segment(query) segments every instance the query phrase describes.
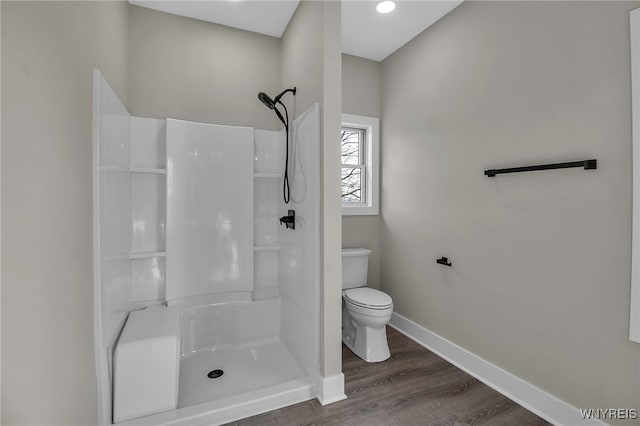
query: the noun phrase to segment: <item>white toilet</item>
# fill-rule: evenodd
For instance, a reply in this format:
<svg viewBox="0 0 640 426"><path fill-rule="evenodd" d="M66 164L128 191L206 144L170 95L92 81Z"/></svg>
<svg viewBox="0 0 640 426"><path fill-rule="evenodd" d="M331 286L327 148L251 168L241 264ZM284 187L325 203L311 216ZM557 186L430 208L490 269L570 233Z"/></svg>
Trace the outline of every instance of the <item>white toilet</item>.
<svg viewBox="0 0 640 426"><path fill-rule="evenodd" d="M372 251L365 248L351 248L342 250L342 278L343 300L342 325L342 339L344 344L354 353L367 362L378 362L386 360L390 357L385 327L390 320L393 310L392 297L381 291L367 287L367 273L369 257Z"/></svg>

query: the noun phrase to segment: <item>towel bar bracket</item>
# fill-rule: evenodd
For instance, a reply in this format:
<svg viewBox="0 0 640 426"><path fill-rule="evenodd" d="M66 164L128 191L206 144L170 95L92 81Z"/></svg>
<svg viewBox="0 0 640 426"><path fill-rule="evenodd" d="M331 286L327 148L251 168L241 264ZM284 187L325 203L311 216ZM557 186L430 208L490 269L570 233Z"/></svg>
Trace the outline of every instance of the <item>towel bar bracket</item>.
<svg viewBox="0 0 640 426"><path fill-rule="evenodd" d="M436 263L447 266L451 267L452 265L451 261L450 263L448 257L441 257L441 258L436 260Z"/></svg>

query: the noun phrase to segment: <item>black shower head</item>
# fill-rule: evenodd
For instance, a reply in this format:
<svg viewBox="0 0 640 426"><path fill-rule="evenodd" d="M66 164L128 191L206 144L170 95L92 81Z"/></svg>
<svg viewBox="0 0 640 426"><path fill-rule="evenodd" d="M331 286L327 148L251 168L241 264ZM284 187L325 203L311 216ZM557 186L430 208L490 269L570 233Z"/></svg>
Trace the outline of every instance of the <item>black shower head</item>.
<svg viewBox="0 0 640 426"><path fill-rule="evenodd" d="M258 95L259 100L269 108L271 109L275 109L275 105L280 102L281 97L286 93L291 92L294 96L296 93L296 87L292 87L294 88L284 90L283 92L278 95L272 100L265 92L260 92Z"/></svg>
<svg viewBox="0 0 640 426"><path fill-rule="evenodd" d="M295 96L296 92L296 87L285 90L273 99L263 92L259 92L258 97L261 102L270 109L273 110L278 118L283 124L285 128L286 138L286 148L285 167L283 183L283 196L285 204L288 204L290 199L290 187L288 175L289 159L289 118L287 109L285 104L279 100L283 95L290 92ZM278 107L275 106L279 103L286 116L284 118ZM289 223L287 223L287 228L290 228ZM282 217L280 223L284 223Z"/></svg>
<svg viewBox="0 0 640 426"><path fill-rule="evenodd" d="M274 111L279 119L286 126L284 127L288 127L288 123L277 108L276 109L276 104L279 100L275 101L271 99L268 95L261 91L258 95L259 100L270 109Z"/></svg>
<svg viewBox="0 0 640 426"><path fill-rule="evenodd" d="M275 109L275 102L268 95L261 91L258 95L259 100L264 104L270 109Z"/></svg>

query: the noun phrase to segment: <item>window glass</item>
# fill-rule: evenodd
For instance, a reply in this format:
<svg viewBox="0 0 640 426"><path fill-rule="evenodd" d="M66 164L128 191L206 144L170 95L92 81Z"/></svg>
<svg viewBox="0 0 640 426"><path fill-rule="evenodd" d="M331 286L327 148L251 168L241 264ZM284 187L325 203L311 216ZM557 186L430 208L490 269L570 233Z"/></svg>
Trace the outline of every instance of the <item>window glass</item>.
<svg viewBox="0 0 640 426"><path fill-rule="evenodd" d="M362 202L362 185L361 172L360 168L352 168L342 167L341 183L342 201L344 203L351 203L355 202L358 203Z"/></svg>
<svg viewBox="0 0 640 426"><path fill-rule="evenodd" d="M342 215L377 215L379 210L378 205L378 187L379 122L377 118L346 114L342 114L342 121L340 145L341 151L341 187Z"/></svg>

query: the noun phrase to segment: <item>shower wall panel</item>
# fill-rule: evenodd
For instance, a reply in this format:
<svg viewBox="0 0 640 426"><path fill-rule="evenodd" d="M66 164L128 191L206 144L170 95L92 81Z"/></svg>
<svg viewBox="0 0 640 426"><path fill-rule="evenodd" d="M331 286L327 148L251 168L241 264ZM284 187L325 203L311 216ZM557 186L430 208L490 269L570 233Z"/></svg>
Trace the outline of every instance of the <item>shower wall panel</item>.
<svg viewBox="0 0 640 426"><path fill-rule="evenodd" d="M128 305L131 300L131 273L128 254L131 246L131 177L129 173L130 149L129 129L131 116L98 70L93 70L93 138L94 246L94 289L96 373L97 377L100 423L107 423L110 419L110 361L111 349L118 331L126 316L126 311L118 308Z"/></svg>
<svg viewBox="0 0 640 426"><path fill-rule="evenodd" d="M163 303L165 299L165 257L166 199L166 120L135 117L131 117L131 161L130 159L132 219L130 226L132 235L130 260L131 264L132 293L131 297L135 307Z"/></svg>
<svg viewBox="0 0 640 426"><path fill-rule="evenodd" d="M131 126L131 138L133 142L131 148L131 163L134 167L152 169L162 169L166 167L166 120L138 117L132 117Z"/></svg>
<svg viewBox="0 0 640 426"><path fill-rule="evenodd" d="M243 292L253 290L254 200L254 132L252 128L213 125L169 119L167 125L167 213L166 299L171 303L187 298L225 292Z"/></svg>
<svg viewBox="0 0 640 426"><path fill-rule="evenodd" d="M319 278L319 128L320 120L318 103L297 118L293 124L293 133L290 143L290 155L289 173L291 184L291 199L289 204L285 204L280 196L279 215L285 215L288 209L294 209L296 213L296 230L279 227L278 236L281 247L279 263L279 293L282 300L281 309L282 326L280 333L281 340L301 365L309 377L316 377L318 373L318 300Z"/></svg>
<svg viewBox="0 0 640 426"><path fill-rule="evenodd" d="M254 290L252 296L253 300L262 300L278 297L278 260L280 247L278 236L279 199L282 192L282 167L284 156L284 131L276 131L255 130L255 145L254 168L255 176L254 189L254 206L255 210L254 219ZM278 306L278 317L280 315Z"/></svg>
<svg viewBox="0 0 640 426"><path fill-rule="evenodd" d="M165 175L149 173L134 173L132 176L132 233L131 252L155 252L164 250L165 242L164 240L166 191L165 184Z"/></svg>
<svg viewBox="0 0 640 426"><path fill-rule="evenodd" d="M124 313L114 313L117 307L129 303L131 295L131 279L128 256L132 241L131 230L131 177L129 173L130 151L129 125L131 117L99 71L94 70L94 155L98 168L94 172L94 185L97 184L96 214L98 219L95 224L97 233L97 242L96 270L99 274L100 289L96 289L101 301L102 323L102 331L106 346L113 338L119 324L123 319Z"/></svg>
<svg viewBox="0 0 640 426"><path fill-rule="evenodd" d="M282 175L282 167L284 163L284 131L273 131L261 130L255 129L255 151L254 164L255 172L260 175L266 175L270 174L277 175Z"/></svg>

